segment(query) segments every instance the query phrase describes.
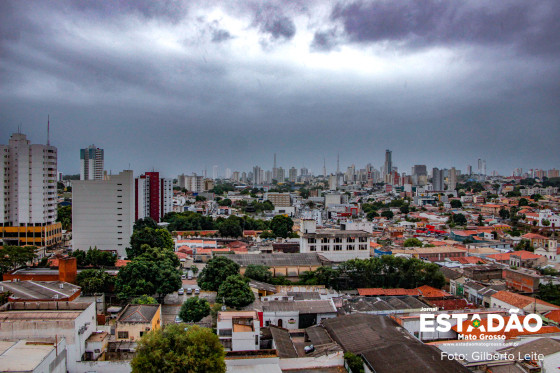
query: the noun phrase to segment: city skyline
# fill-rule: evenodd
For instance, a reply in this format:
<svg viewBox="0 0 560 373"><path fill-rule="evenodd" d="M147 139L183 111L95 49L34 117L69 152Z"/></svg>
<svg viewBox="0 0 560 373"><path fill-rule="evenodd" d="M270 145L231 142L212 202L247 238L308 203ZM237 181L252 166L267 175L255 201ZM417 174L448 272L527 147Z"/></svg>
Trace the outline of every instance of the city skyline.
<svg viewBox="0 0 560 373"><path fill-rule="evenodd" d="M397 3L354 1L336 3L313 2L176 2L173 7L139 2L3 2L0 6L0 48L2 55L0 78L4 89L0 93L0 142L5 143L20 124L33 142L45 143L47 115L51 115L51 140L59 150L61 172L78 174L75 152L93 142L107 150L104 169L118 172L123 169L150 170L156 168L166 175L213 169L249 170L256 165L269 169L274 152L283 168L304 166L320 175L325 156L328 170L335 169L338 152L341 165L383 165L383 149L393 150L393 163L404 171L419 163L437 167L475 168L478 157L488 160L488 174L495 170L508 176L515 168L555 168L560 162L560 153L553 150L560 141L558 96L560 52L556 42L560 4L546 0L533 5L520 0L482 5L473 1L456 3L406 2L409 14ZM456 14L452 17L440 17L433 14Z"/></svg>

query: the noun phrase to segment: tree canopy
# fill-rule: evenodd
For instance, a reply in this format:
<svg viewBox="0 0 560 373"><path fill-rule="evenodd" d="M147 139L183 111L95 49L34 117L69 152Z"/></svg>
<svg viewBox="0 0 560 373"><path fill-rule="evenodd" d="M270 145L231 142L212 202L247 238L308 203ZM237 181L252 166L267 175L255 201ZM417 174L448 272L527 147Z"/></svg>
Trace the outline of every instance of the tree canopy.
<svg viewBox="0 0 560 373"><path fill-rule="evenodd" d="M177 290L182 286L181 273L177 268L179 265L179 260L173 251L167 249L146 247L148 246L144 244L142 248L143 254L135 258L119 271L116 281L116 290L120 298L125 299L140 296L144 294L151 295L156 295L161 300L168 294Z"/></svg>
<svg viewBox="0 0 560 373"><path fill-rule="evenodd" d="M219 287L217 297L218 300L224 300L224 302L227 306L239 309L252 303L255 299L253 292L248 284L248 280L238 274L229 276Z"/></svg>
<svg viewBox="0 0 560 373"><path fill-rule="evenodd" d="M37 256L35 253L38 247L32 246L11 246L9 245L7 246L0 247L0 275L25 264L34 260Z"/></svg>
<svg viewBox="0 0 560 373"><path fill-rule="evenodd" d="M246 267L244 274L245 277L258 281L269 283L271 283L272 279L272 274L270 271L268 266L264 265L259 265L251 264Z"/></svg>
<svg viewBox="0 0 560 373"><path fill-rule="evenodd" d="M153 304L157 304L157 301L152 297L145 294L144 294L139 297L133 299L131 303L133 304L146 305Z"/></svg>
<svg viewBox="0 0 560 373"><path fill-rule="evenodd" d="M418 238L412 237L413 238L409 238L404 241L404 247L422 247L422 240L421 242Z"/></svg>
<svg viewBox="0 0 560 373"><path fill-rule="evenodd" d="M292 232L293 224L293 220L289 217L282 215L276 215L270 223L270 228L274 234L278 237L286 238L290 236Z"/></svg>
<svg viewBox="0 0 560 373"><path fill-rule="evenodd" d="M462 202L459 200L454 199L450 201L450 204L452 208L461 208L462 206Z"/></svg>
<svg viewBox="0 0 560 373"><path fill-rule="evenodd" d="M458 225L465 225L467 224L467 220L465 216L463 214L459 213L458 214L454 214L452 215L450 220L455 224Z"/></svg>
<svg viewBox="0 0 560 373"><path fill-rule="evenodd" d="M165 229L159 229L161 228L154 229L149 227L145 227L134 231L131 237L130 244L130 248L127 248L127 254L129 259L132 259L145 253L142 249L145 245L152 248L156 247L170 250L174 250L174 244L170 233Z"/></svg>
<svg viewBox="0 0 560 373"><path fill-rule="evenodd" d="M135 222L133 227L133 231L135 231L143 229L148 227L152 229L157 229L158 227L156 221L154 220L150 217L147 217L140 219Z"/></svg>
<svg viewBox="0 0 560 373"><path fill-rule="evenodd" d="M239 274L240 266L225 256L217 256L208 261L207 265L203 269L197 279L198 284L202 290L217 291L222 283L230 276Z"/></svg>
<svg viewBox="0 0 560 373"><path fill-rule="evenodd" d="M56 221L61 222L62 226L62 229L67 230L71 229L72 225L72 207L71 205L69 206L64 206L58 207L57 212L57 217Z"/></svg>
<svg viewBox="0 0 560 373"><path fill-rule="evenodd" d="M100 250L96 248L90 249L86 251L78 250L74 250L70 255L77 258L77 265L81 267L92 266L97 268L102 267L108 266L110 267L115 266L117 259L117 254L113 253L114 252Z"/></svg>
<svg viewBox="0 0 560 373"><path fill-rule="evenodd" d="M210 306L207 300L197 297L191 297L186 300L181 307L179 313L179 317L185 322L199 322L201 319L210 314Z"/></svg>
<svg viewBox="0 0 560 373"><path fill-rule="evenodd" d="M83 289L81 289L84 294L89 294L111 292L115 281L113 276L110 275L103 270L99 269L86 269L77 274L77 284Z"/></svg>
<svg viewBox="0 0 560 373"><path fill-rule="evenodd" d="M217 335L207 328L202 328L195 325L185 327L185 324L171 324L162 329L153 330L145 334L139 341L136 353L131 362L132 373L160 372L179 373L185 372L192 373L204 373L209 372L226 373L225 353Z"/></svg>

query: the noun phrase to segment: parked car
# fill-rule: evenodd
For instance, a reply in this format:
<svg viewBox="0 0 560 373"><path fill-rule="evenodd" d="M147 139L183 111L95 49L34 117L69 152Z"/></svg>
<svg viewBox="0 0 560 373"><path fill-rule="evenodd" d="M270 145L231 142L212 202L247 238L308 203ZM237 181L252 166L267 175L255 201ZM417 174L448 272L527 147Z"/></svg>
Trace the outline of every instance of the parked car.
<svg viewBox="0 0 560 373"><path fill-rule="evenodd" d="M177 315L175 318L175 323L181 323L184 321Z"/></svg>
<svg viewBox="0 0 560 373"><path fill-rule="evenodd" d="M184 289L182 288L181 287L178 291L179 296L180 295L184 295L185 293Z"/></svg>
<svg viewBox="0 0 560 373"><path fill-rule="evenodd" d="M187 278L187 277L184 273L181 277L183 280Z"/></svg>
<svg viewBox="0 0 560 373"><path fill-rule="evenodd" d="M192 274L189 274L188 276L188 280L192 280L193 278Z"/></svg>
<svg viewBox="0 0 560 373"><path fill-rule="evenodd" d="M196 287L195 292L196 295L200 294L200 290L201 289L197 288Z"/></svg>
<svg viewBox="0 0 560 373"><path fill-rule="evenodd" d="M187 295L191 295L193 292L192 288L187 288Z"/></svg>

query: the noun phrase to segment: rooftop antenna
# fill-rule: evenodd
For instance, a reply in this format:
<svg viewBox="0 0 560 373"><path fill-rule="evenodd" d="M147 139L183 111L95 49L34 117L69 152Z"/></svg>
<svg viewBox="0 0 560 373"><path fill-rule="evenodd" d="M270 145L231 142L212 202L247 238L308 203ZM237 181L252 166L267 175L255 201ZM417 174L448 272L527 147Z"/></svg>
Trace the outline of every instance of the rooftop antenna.
<svg viewBox="0 0 560 373"><path fill-rule="evenodd" d="M337 176L340 172L339 161L339 153L337 153Z"/></svg>
<svg viewBox="0 0 560 373"><path fill-rule="evenodd" d="M48 115L47 133L47 146L50 146L50 115Z"/></svg>

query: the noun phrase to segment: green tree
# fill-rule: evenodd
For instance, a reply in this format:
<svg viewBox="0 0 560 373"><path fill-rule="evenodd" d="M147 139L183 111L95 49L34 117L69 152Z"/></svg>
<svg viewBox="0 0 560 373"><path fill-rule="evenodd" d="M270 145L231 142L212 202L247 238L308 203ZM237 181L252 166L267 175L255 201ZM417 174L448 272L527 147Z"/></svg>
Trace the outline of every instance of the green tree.
<svg viewBox="0 0 560 373"><path fill-rule="evenodd" d="M509 219L510 215L509 211L507 209L501 208L499 211L499 215L501 219Z"/></svg>
<svg viewBox="0 0 560 373"><path fill-rule="evenodd" d="M179 289L182 285L181 274L177 268L179 265L179 261L175 253L167 249L155 248L150 248L143 244L142 249L144 253L133 259L124 267L120 269L116 281L116 290L120 299L125 299L140 296L144 294L152 295L156 295L159 299L161 303L166 295Z"/></svg>
<svg viewBox="0 0 560 373"><path fill-rule="evenodd" d="M525 239L521 239L521 240L514 248L515 251L523 250L533 252L535 248L532 245L530 240Z"/></svg>
<svg viewBox="0 0 560 373"><path fill-rule="evenodd" d="M111 292L113 286L115 281L114 277L110 275L103 270L97 269L86 269L78 273L76 283L81 287L81 291L85 294L104 293Z"/></svg>
<svg viewBox="0 0 560 373"><path fill-rule="evenodd" d="M483 218L481 213L480 215L479 213L477 220L477 225L479 226L483 226L484 224Z"/></svg>
<svg viewBox="0 0 560 373"><path fill-rule="evenodd" d="M57 217L56 221L61 222L62 226L62 229L66 230L70 230L72 226L72 206L70 205L71 206L66 206L58 207L57 212Z"/></svg>
<svg viewBox="0 0 560 373"><path fill-rule="evenodd" d="M131 362L132 373L156 372L177 373L187 372L192 373L205 373L209 372L226 373L225 352L217 336L209 329L194 325L186 327L182 324L171 324L162 329L153 330L145 334L139 341L136 353Z"/></svg>
<svg viewBox="0 0 560 373"><path fill-rule="evenodd" d="M230 206L232 205L232 201L230 199L226 198L224 199L219 201L218 204L221 206Z"/></svg>
<svg viewBox="0 0 560 373"><path fill-rule="evenodd" d="M545 219L543 219L542 222L541 222L544 227L547 227L551 225L551 222L549 220Z"/></svg>
<svg viewBox="0 0 560 373"><path fill-rule="evenodd" d="M384 217L389 220L393 219L394 215L392 211L390 210L385 210L381 212L381 216Z"/></svg>
<svg viewBox="0 0 560 373"><path fill-rule="evenodd" d="M356 355L351 352L347 352L345 353L344 354L344 358L348 364L352 373L364 373L364 365L363 361L360 357Z"/></svg>
<svg viewBox="0 0 560 373"><path fill-rule="evenodd" d="M7 246L0 247L0 275L7 272L12 269L26 264L35 260L37 256L35 253L38 247L32 246L23 246L25 247L7 245Z"/></svg>
<svg viewBox="0 0 560 373"><path fill-rule="evenodd" d="M264 265L260 265L250 264L246 268L244 275L246 277L258 281L269 283L272 281L272 274L270 271L268 266Z"/></svg>
<svg viewBox="0 0 560 373"><path fill-rule="evenodd" d="M410 211L409 205L405 204L407 205L404 205L399 208L400 212L404 214L408 214Z"/></svg>
<svg viewBox="0 0 560 373"><path fill-rule="evenodd" d="M539 284L539 298L544 301L560 306L560 286L552 283L546 284Z"/></svg>
<svg viewBox="0 0 560 373"><path fill-rule="evenodd" d="M370 221L372 221L374 218L379 216L379 214L375 211L372 210L372 211L367 212L366 218Z"/></svg>
<svg viewBox="0 0 560 373"><path fill-rule="evenodd" d="M528 200L525 198L520 198L519 203L518 201L518 206L522 207L523 206L528 206L529 204Z"/></svg>
<svg viewBox="0 0 560 373"><path fill-rule="evenodd" d="M460 200L454 199L450 201L450 204L452 208L462 208L462 202Z"/></svg>
<svg viewBox="0 0 560 373"><path fill-rule="evenodd" d="M452 222L456 224L457 225L465 225L467 224L467 220L465 216L463 214L459 213L457 214L453 214L451 218Z"/></svg>
<svg viewBox="0 0 560 373"><path fill-rule="evenodd" d="M210 306L207 300L197 297L191 297L186 300L181 307L179 313L179 317L185 322L199 322L203 318L210 314Z"/></svg>
<svg viewBox="0 0 560 373"><path fill-rule="evenodd" d="M220 286L218 290L217 299L221 300L223 299L228 307L232 307L238 309L248 305L254 302L255 298L254 294L247 282L248 281L239 275L233 275L226 278L226 279Z"/></svg>
<svg viewBox="0 0 560 373"><path fill-rule="evenodd" d="M404 241L404 247L422 247L422 241L414 237L410 238L409 238Z"/></svg>
<svg viewBox="0 0 560 373"><path fill-rule="evenodd" d="M156 299L152 297L145 294L144 294L139 297L133 299L131 303L133 304L148 305L153 304L157 304L157 303Z"/></svg>
<svg viewBox="0 0 560 373"><path fill-rule="evenodd" d="M286 238L289 237L292 232L293 220L289 217L282 215L276 215L270 223L270 227L273 233L278 237Z"/></svg>
<svg viewBox="0 0 560 373"><path fill-rule="evenodd" d="M129 260L132 259L143 254L142 248L145 245L152 248L157 247L164 249L174 250L174 245L173 240L169 232L165 229L153 229L149 227L147 227L134 231L131 237L130 245L131 247L126 249Z"/></svg>
<svg viewBox="0 0 560 373"><path fill-rule="evenodd" d="M218 228L219 233L223 237L239 237L243 236L242 219L235 216L230 216L221 223Z"/></svg>
<svg viewBox="0 0 560 373"><path fill-rule="evenodd" d="M239 265L228 258L224 256L217 256L208 261L207 265L203 269L197 279L198 284L202 290L217 291L222 283L230 276L239 274Z"/></svg>
<svg viewBox="0 0 560 373"><path fill-rule="evenodd" d="M133 228L133 232L139 230L141 230L145 228L157 229L158 227L156 222L150 217L147 217L140 219L135 222Z"/></svg>

